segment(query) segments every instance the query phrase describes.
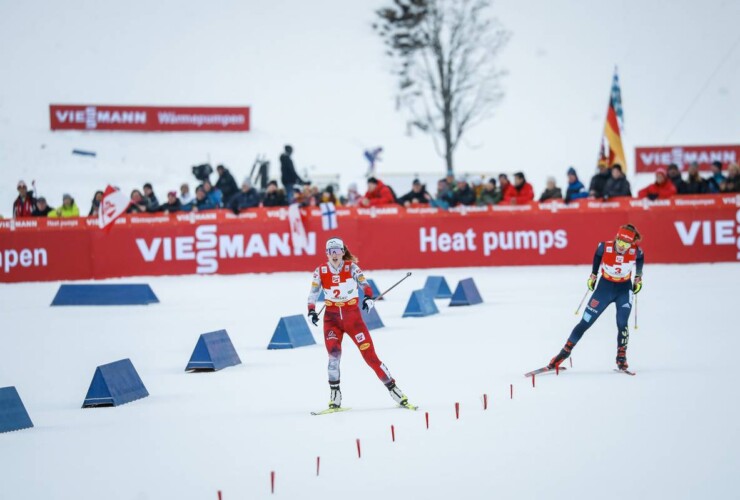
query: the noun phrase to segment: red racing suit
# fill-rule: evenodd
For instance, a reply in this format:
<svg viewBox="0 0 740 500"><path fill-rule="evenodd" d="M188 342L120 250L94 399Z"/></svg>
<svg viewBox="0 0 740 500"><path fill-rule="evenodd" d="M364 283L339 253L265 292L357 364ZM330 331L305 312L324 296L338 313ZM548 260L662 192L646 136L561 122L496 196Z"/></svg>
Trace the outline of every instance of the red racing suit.
<svg viewBox="0 0 740 500"><path fill-rule="evenodd" d="M381 381L387 385L393 382L390 372L377 356L372 338L361 314L358 289L361 286L366 297L372 297L372 290L359 267L353 261L344 261L338 269L328 262L316 268L313 275L311 289L308 299L308 310L315 309L315 304L322 288L325 296L324 333L325 345L329 356L328 369L328 376L330 384L337 384L340 380L340 364L343 339L345 332L358 348L365 361L373 370Z"/></svg>

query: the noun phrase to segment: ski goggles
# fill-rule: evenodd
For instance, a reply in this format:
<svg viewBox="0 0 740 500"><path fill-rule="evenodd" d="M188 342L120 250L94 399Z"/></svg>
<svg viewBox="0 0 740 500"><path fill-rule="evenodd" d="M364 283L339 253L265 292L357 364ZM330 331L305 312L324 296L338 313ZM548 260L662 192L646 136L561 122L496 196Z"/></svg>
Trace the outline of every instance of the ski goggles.
<svg viewBox="0 0 740 500"><path fill-rule="evenodd" d="M329 256L340 256L344 254L344 250L339 248L331 248L326 250L326 254Z"/></svg>
<svg viewBox="0 0 740 500"><path fill-rule="evenodd" d="M615 242L617 249L623 252L628 250L632 245L630 242L619 239L618 238Z"/></svg>

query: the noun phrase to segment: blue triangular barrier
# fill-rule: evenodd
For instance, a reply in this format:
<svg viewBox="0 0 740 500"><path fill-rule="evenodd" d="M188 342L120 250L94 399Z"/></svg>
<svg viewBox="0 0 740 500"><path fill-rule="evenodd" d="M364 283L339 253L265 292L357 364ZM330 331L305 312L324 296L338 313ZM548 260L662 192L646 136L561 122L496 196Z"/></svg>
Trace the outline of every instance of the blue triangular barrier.
<svg viewBox="0 0 740 500"><path fill-rule="evenodd" d="M450 301L449 306L461 306L478 304L483 302L483 301L472 278L468 278L463 280L460 280Z"/></svg>
<svg viewBox="0 0 740 500"><path fill-rule="evenodd" d="M433 298L438 299L452 298L452 293L445 278L442 276L428 276L425 283L424 288L429 291Z"/></svg>
<svg viewBox="0 0 740 500"><path fill-rule="evenodd" d="M151 303L159 303L158 299L148 284L62 284L50 305L55 306L114 305L147 305Z"/></svg>
<svg viewBox="0 0 740 500"><path fill-rule="evenodd" d="M9 432L33 427L33 424L17 391L14 386L0 388L0 433Z"/></svg>
<svg viewBox="0 0 740 500"><path fill-rule="evenodd" d="M369 330L372 330L382 328L385 326L380 317L378 313L376 308L372 308L368 313L361 309L361 315Z"/></svg>
<svg viewBox="0 0 740 500"><path fill-rule="evenodd" d="M226 331L222 329L217 331L201 334L197 342L191 357L184 371L194 370L201 371L214 371L242 363Z"/></svg>
<svg viewBox="0 0 740 500"><path fill-rule="evenodd" d="M430 293L424 289L413 291L410 297L402 317L421 317L440 313Z"/></svg>
<svg viewBox="0 0 740 500"><path fill-rule="evenodd" d="M267 349L287 349L316 344L305 317L302 315L295 315L280 318L279 322L276 328Z"/></svg>
<svg viewBox="0 0 740 500"><path fill-rule="evenodd" d="M149 396L148 392L130 360L126 358L118 361L97 367L82 407L117 406L142 398Z"/></svg>

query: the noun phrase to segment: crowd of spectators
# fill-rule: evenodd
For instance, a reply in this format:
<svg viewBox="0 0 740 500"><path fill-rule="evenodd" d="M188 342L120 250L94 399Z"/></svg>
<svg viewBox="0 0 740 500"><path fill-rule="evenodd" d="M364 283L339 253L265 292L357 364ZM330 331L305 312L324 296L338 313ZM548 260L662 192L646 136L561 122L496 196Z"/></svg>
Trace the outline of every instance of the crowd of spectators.
<svg viewBox="0 0 740 500"><path fill-rule="evenodd" d="M141 190L133 189L130 194L130 204L126 213L164 213L200 211L224 208L237 213L249 208L287 206L294 201L303 207L316 206L325 202L343 206L367 207L392 204L399 204L406 207L428 205L445 209L461 205L516 205L535 201L535 191L522 172L515 172L511 182L507 174L487 178L448 175L437 182L436 192L432 193L419 179L414 179L408 192L398 197L391 187L376 177L368 177L366 193L361 194L356 184L350 184L346 196L338 196L332 184L321 189L299 177L293 164L291 146L286 146L280 157L282 186L275 180L268 181L264 190L258 190L247 177L239 186L228 168L219 164L216 169L218 177L215 183L211 183L209 174L203 177L191 195L189 183L182 183L178 191L170 190L161 204L151 183L145 183ZM722 163L714 161L710 177L701 177L697 163L689 165L684 179L676 163L666 169L658 168L655 173L655 181L637 193L638 198L663 199L676 195L696 195L718 193L740 193L740 166L735 163L729 165L724 175ZM620 166L616 164L609 167L601 164L587 187L582 183L573 167L567 169L567 186L564 193L554 177L549 177L544 190L537 202L562 201L566 203L583 198L602 200L633 196L631 187ZM35 184L30 190L23 180L17 184L18 196L13 204L13 217L79 217L80 211L73 197L64 193L61 205L53 209L43 196L34 196ZM87 216L97 216L103 196L103 191L95 191Z"/></svg>

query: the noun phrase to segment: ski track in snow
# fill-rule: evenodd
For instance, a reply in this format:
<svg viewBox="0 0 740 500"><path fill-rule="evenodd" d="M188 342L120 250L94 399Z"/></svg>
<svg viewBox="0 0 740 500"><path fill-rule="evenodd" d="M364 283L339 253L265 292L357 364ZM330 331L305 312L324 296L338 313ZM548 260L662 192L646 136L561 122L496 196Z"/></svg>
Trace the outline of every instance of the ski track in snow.
<svg viewBox="0 0 740 500"><path fill-rule="evenodd" d="M326 356L319 330L311 327L318 345L292 350L265 350L280 316L304 313L310 273L138 278L107 282L149 282L162 303L145 307L48 307L59 283L0 284L0 386L16 385L36 428L0 435L0 475L4 497L16 499L213 499L220 488L226 498L268 498L270 470L276 471L276 498L321 498L344 495L357 499L394 498L730 498L736 489L740 439L734 361L740 346L735 315L740 268L737 264L661 266L647 264L643 291L639 294L639 330L632 329L628 357L637 377L625 377L613 372L617 339L612 305L573 351L573 369L536 378L536 389L522 374L546 363L560 348L578 319L573 313L586 285L587 266L421 269L376 305L386 327L372 332L379 354L419 412L399 410L350 342L345 342L341 376L344 404L353 410L328 416L310 416L327 403ZM79 409L96 366L130 356L151 396L116 408ZM421 288L427 275L444 275L452 288L460 278L474 277L485 303L470 307L449 308L444 300L437 301L441 314L425 318L400 318L411 290ZM226 328L244 364L214 373L188 374L183 372L199 334ZM397 280L402 271L366 271L382 288ZM358 459L354 440L360 438L363 458ZM482 411L482 393L489 396L489 410ZM315 477L316 457L321 456L321 476ZM460 420L455 420L454 403L460 402ZM424 412L430 413L430 430L425 429ZM390 425L395 425L396 443L391 442ZM514 384L514 399L509 399L509 384Z"/></svg>

